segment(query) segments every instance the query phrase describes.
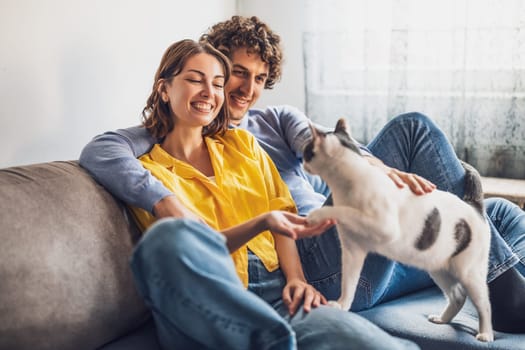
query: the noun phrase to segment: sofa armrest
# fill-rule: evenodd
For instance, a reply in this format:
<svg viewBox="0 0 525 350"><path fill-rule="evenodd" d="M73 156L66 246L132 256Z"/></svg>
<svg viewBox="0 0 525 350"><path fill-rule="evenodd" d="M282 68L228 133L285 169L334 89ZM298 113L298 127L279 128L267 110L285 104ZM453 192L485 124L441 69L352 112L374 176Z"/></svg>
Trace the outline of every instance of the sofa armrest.
<svg viewBox="0 0 525 350"><path fill-rule="evenodd" d="M148 312L141 299L136 293L128 261L133 248L133 242L140 236L134 224L126 214L126 209L88 175L76 162L55 162L0 169L0 258L0 349L94 349L136 327L147 317Z"/></svg>

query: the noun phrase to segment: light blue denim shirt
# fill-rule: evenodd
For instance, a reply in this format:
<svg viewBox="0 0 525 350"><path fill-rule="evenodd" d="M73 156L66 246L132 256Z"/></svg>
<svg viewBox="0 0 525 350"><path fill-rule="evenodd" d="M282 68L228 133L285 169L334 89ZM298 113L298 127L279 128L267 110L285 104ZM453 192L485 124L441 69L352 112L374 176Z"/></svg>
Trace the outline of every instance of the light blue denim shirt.
<svg viewBox="0 0 525 350"><path fill-rule="evenodd" d="M152 211L154 204L171 193L162 184L146 170L136 158L149 151L153 144L158 143L143 127L137 126L105 133L97 136L83 148L79 159L80 165L89 171L93 177L117 197L126 203ZM300 214L304 215L323 204L329 192L324 182L318 177L306 173L302 165L302 150L310 138L309 119L296 108L284 105L267 107L266 109L251 109L238 127L244 128L252 133L273 160L283 179L287 184ZM363 153L370 153L366 148L362 147Z"/></svg>

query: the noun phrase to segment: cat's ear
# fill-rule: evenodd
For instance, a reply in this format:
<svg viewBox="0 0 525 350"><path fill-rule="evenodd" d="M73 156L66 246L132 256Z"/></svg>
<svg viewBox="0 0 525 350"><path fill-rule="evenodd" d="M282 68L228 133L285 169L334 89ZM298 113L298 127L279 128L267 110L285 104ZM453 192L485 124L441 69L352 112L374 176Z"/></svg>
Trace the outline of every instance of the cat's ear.
<svg viewBox="0 0 525 350"><path fill-rule="evenodd" d="M347 125L345 119L342 118L338 120L335 127L335 132L342 131L346 133L347 133Z"/></svg>
<svg viewBox="0 0 525 350"><path fill-rule="evenodd" d="M337 132L346 134L346 135L350 136L350 129L347 124L345 119L343 118L341 118L337 121L336 126L334 132L337 133Z"/></svg>

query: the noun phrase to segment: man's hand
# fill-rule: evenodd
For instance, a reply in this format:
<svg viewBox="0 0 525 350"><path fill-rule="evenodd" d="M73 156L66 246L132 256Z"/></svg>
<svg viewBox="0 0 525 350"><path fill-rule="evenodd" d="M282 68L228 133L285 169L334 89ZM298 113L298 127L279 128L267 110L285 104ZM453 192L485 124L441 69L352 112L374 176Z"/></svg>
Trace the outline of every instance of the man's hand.
<svg viewBox="0 0 525 350"><path fill-rule="evenodd" d="M429 193L436 189L436 185L424 178L418 175L411 173L404 172L400 170L390 167L386 165L379 159L371 156L366 157L370 164L378 167L385 172L396 185L398 188L402 188L408 185L412 192L417 195L421 195L427 193Z"/></svg>
<svg viewBox="0 0 525 350"><path fill-rule="evenodd" d="M322 304L327 304L326 298L312 286L305 281L297 278L287 281L286 287L284 287L282 295L284 304L288 307L289 314L294 316L300 304L303 303L303 308L305 312L309 312L313 308L317 307Z"/></svg>
<svg viewBox="0 0 525 350"><path fill-rule="evenodd" d="M203 220L183 205L174 194L169 196L165 197L154 205L153 209L155 217L158 219L166 217L185 218L192 219L198 221L203 222Z"/></svg>
<svg viewBox="0 0 525 350"><path fill-rule="evenodd" d="M402 188L406 185L408 185L412 192L417 195L421 195L427 193L429 193L436 189L436 185L422 177L418 175L411 173L404 172L394 168L387 167L388 169L386 170L387 174L394 182L398 188Z"/></svg>

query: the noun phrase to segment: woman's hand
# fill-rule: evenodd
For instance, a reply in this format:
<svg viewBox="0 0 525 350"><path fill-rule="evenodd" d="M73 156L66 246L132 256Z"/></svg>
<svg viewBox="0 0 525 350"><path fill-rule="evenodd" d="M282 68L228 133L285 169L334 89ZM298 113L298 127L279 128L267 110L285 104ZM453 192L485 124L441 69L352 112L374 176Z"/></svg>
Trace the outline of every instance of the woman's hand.
<svg viewBox="0 0 525 350"><path fill-rule="evenodd" d="M335 220L331 219L327 219L314 225L308 225L306 218L290 212L273 210L275 211L268 212L265 219L267 228L271 232L287 236L293 239L308 237L321 234L327 230L331 226L335 224Z"/></svg>
<svg viewBox="0 0 525 350"><path fill-rule="evenodd" d="M294 239L322 234L326 229L334 224L335 220L327 220L314 225L307 225L307 219L298 215L284 211L276 210L261 214L256 217L241 224L225 229L221 231L227 239L227 243L228 249L232 252L248 242L251 239L263 231L268 230L275 234L279 234Z"/></svg>
<svg viewBox="0 0 525 350"><path fill-rule="evenodd" d="M305 312L309 312L313 308L317 307L322 304L327 304L326 298L310 284L303 280L297 278L287 281L286 287L284 287L282 295L284 304L288 307L289 314L294 315L302 302L303 304L303 308Z"/></svg>

